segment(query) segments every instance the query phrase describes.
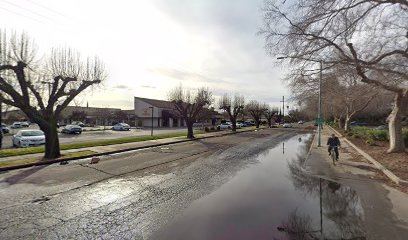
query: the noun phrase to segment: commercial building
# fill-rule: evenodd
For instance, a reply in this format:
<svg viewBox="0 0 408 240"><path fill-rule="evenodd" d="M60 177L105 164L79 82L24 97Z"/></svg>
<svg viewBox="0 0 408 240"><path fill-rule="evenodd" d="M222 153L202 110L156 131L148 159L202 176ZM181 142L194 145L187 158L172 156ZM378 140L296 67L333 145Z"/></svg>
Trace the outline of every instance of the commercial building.
<svg viewBox="0 0 408 240"><path fill-rule="evenodd" d="M173 103L169 101L160 100L144 98L134 97L134 114L135 112L136 125L140 127L151 127L152 125L155 127L181 127L186 126L185 122L178 112L177 112ZM213 110L209 109L203 109L197 122L201 123L208 126L218 124L222 116L217 112Z"/></svg>

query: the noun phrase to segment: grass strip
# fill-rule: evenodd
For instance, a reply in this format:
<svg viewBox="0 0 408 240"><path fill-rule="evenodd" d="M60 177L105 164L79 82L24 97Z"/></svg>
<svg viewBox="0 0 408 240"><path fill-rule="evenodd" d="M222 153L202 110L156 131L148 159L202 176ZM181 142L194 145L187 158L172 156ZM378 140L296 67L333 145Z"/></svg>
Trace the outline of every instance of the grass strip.
<svg viewBox="0 0 408 240"><path fill-rule="evenodd" d="M63 150L75 149L100 146L105 146L119 144L137 142L144 141L161 139L166 138L179 137L186 136L185 132L182 133L174 133L164 134L153 136L137 136L122 138L102 140L90 142L75 143L63 144L60 145L60 149ZM37 146L39 147L20 148L10 149L6 149L0 150L0 157L7 157L24 155L28 154L43 153L46 147L43 146ZM203 132L195 132L195 134L200 134Z"/></svg>
<svg viewBox="0 0 408 240"><path fill-rule="evenodd" d="M28 157L25 159L14 160L4 161L0 161L0 167L5 167L16 166L25 164L36 163L45 161L47 160L43 160L41 157L33 158ZM64 155L57 159L63 159L77 157L84 157L89 156L95 153L94 151L87 150L85 151L81 151L63 154Z"/></svg>

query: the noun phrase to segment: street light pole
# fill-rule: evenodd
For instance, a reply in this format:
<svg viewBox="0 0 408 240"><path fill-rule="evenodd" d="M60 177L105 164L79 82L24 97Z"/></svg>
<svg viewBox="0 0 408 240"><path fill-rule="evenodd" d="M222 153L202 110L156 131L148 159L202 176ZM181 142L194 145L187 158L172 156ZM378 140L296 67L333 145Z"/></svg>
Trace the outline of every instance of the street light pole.
<svg viewBox="0 0 408 240"><path fill-rule="evenodd" d="M153 107L152 106L148 108L151 108L152 112L151 119L151 136L153 136Z"/></svg>
<svg viewBox="0 0 408 240"><path fill-rule="evenodd" d="M317 62L319 62L320 66L319 73L319 86L318 105L318 117L317 121L318 125L318 145L316 146L320 147L321 145L321 136L322 120L321 114L322 104L321 92L322 79L323 65L323 61L321 60L306 59L304 58L299 58L297 59L302 59L306 61ZM286 56L284 57L279 57L276 59L280 60L290 58L298 58L296 57Z"/></svg>
<svg viewBox="0 0 408 240"><path fill-rule="evenodd" d="M318 147L322 146L321 145L321 134L322 122L321 116L322 100L321 95L322 75L322 71L323 71L322 67L323 63L322 60L319 61L320 65L319 88L319 98L318 115Z"/></svg>

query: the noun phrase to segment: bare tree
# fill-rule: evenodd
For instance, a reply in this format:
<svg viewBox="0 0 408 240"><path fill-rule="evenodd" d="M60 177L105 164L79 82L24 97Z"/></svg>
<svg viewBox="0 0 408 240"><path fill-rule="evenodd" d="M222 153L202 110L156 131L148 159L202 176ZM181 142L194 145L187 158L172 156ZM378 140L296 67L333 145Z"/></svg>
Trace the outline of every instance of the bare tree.
<svg viewBox="0 0 408 240"><path fill-rule="evenodd" d="M194 138L193 129L193 125L202 109L211 105L213 101L212 94L209 90L205 88L200 88L196 90L198 91L193 92L189 90L183 89L183 87L179 86L170 91L169 96L170 101L174 103L175 108L185 121L187 126L188 133L187 134L187 138Z"/></svg>
<svg viewBox="0 0 408 240"><path fill-rule="evenodd" d="M256 125L256 128L260 128L259 127L261 121L261 118L264 114L266 108L265 104L262 104L255 100L251 100L246 106L245 108L246 110L251 116L254 120Z"/></svg>
<svg viewBox="0 0 408 240"><path fill-rule="evenodd" d="M26 34L13 34L9 37L5 32L0 32L0 90L4 93L1 95L3 103L18 108L24 112L31 121L37 123L42 131L44 131L46 139L45 154L44 159L51 159L60 157L60 149L57 128L57 120L64 109L82 92L99 83L104 80L106 76L103 64L97 58L93 59L88 58L86 61L82 61L79 54L69 49L53 49L48 57L37 60L35 44ZM44 91L45 84L48 88L48 91Z"/></svg>
<svg viewBox="0 0 408 240"><path fill-rule="evenodd" d="M265 110L264 115L267 120L269 128L270 127L272 126L272 121L274 117L278 114L279 110L277 107L272 107L269 105L264 106L266 107Z"/></svg>
<svg viewBox="0 0 408 240"><path fill-rule="evenodd" d="M245 102L244 97L238 94L235 95L233 99L228 94L224 94L219 101L219 108L226 111L229 117L232 124L232 131L236 131L236 127L237 117L242 113L245 106Z"/></svg>
<svg viewBox="0 0 408 240"><path fill-rule="evenodd" d="M408 26L408 1L404 0L352 0L348 1L338 0L306 0L284 1L266 0L264 8L264 26L260 33L264 35L269 53L275 55L284 55L295 68L309 68L312 62L323 61L326 69L338 64L352 66L354 70L360 77L360 81L380 87L395 94L393 110L388 117L390 138L390 146L387 152L402 152L406 150L403 139L401 121L403 116L408 110L408 36L407 32Z"/></svg>

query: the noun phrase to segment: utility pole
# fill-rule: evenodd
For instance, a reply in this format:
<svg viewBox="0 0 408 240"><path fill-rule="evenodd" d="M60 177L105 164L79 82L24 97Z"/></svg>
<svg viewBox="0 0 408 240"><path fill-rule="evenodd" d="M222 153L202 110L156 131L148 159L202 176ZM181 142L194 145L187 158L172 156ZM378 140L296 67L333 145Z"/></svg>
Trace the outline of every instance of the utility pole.
<svg viewBox="0 0 408 240"><path fill-rule="evenodd" d="M289 56L285 56L283 57L278 57L277 60L280 60L290 58L290 59L293 58L301 59L307 61L315 62L319 62L320 66L319 77L319 92L318 99L319 97L318 104L318 117L316 123L317 121L318 127L318 147L322 146L321 145L321 132L323 121L321 114L322 102L321 94L322 92L321 88L322 80L323 64L323 60L316 60L294 57Z"/></svg>
<svg viewBox="0 0 408 240"><path fill-rule="evenodd" d="M284 123L284 111L285 103L284 105L285 101L284 97L283 95L282 101L279 101L283 103L282 112L282 120Z"/></svg>
<svg viewBox="0 0 408 240"><path fill-rule="evenodd" d="M53 83L49 81L41 81L42 84L47 84L48 86L48 92L50 98L51 95L51 86Z"/></svg>

